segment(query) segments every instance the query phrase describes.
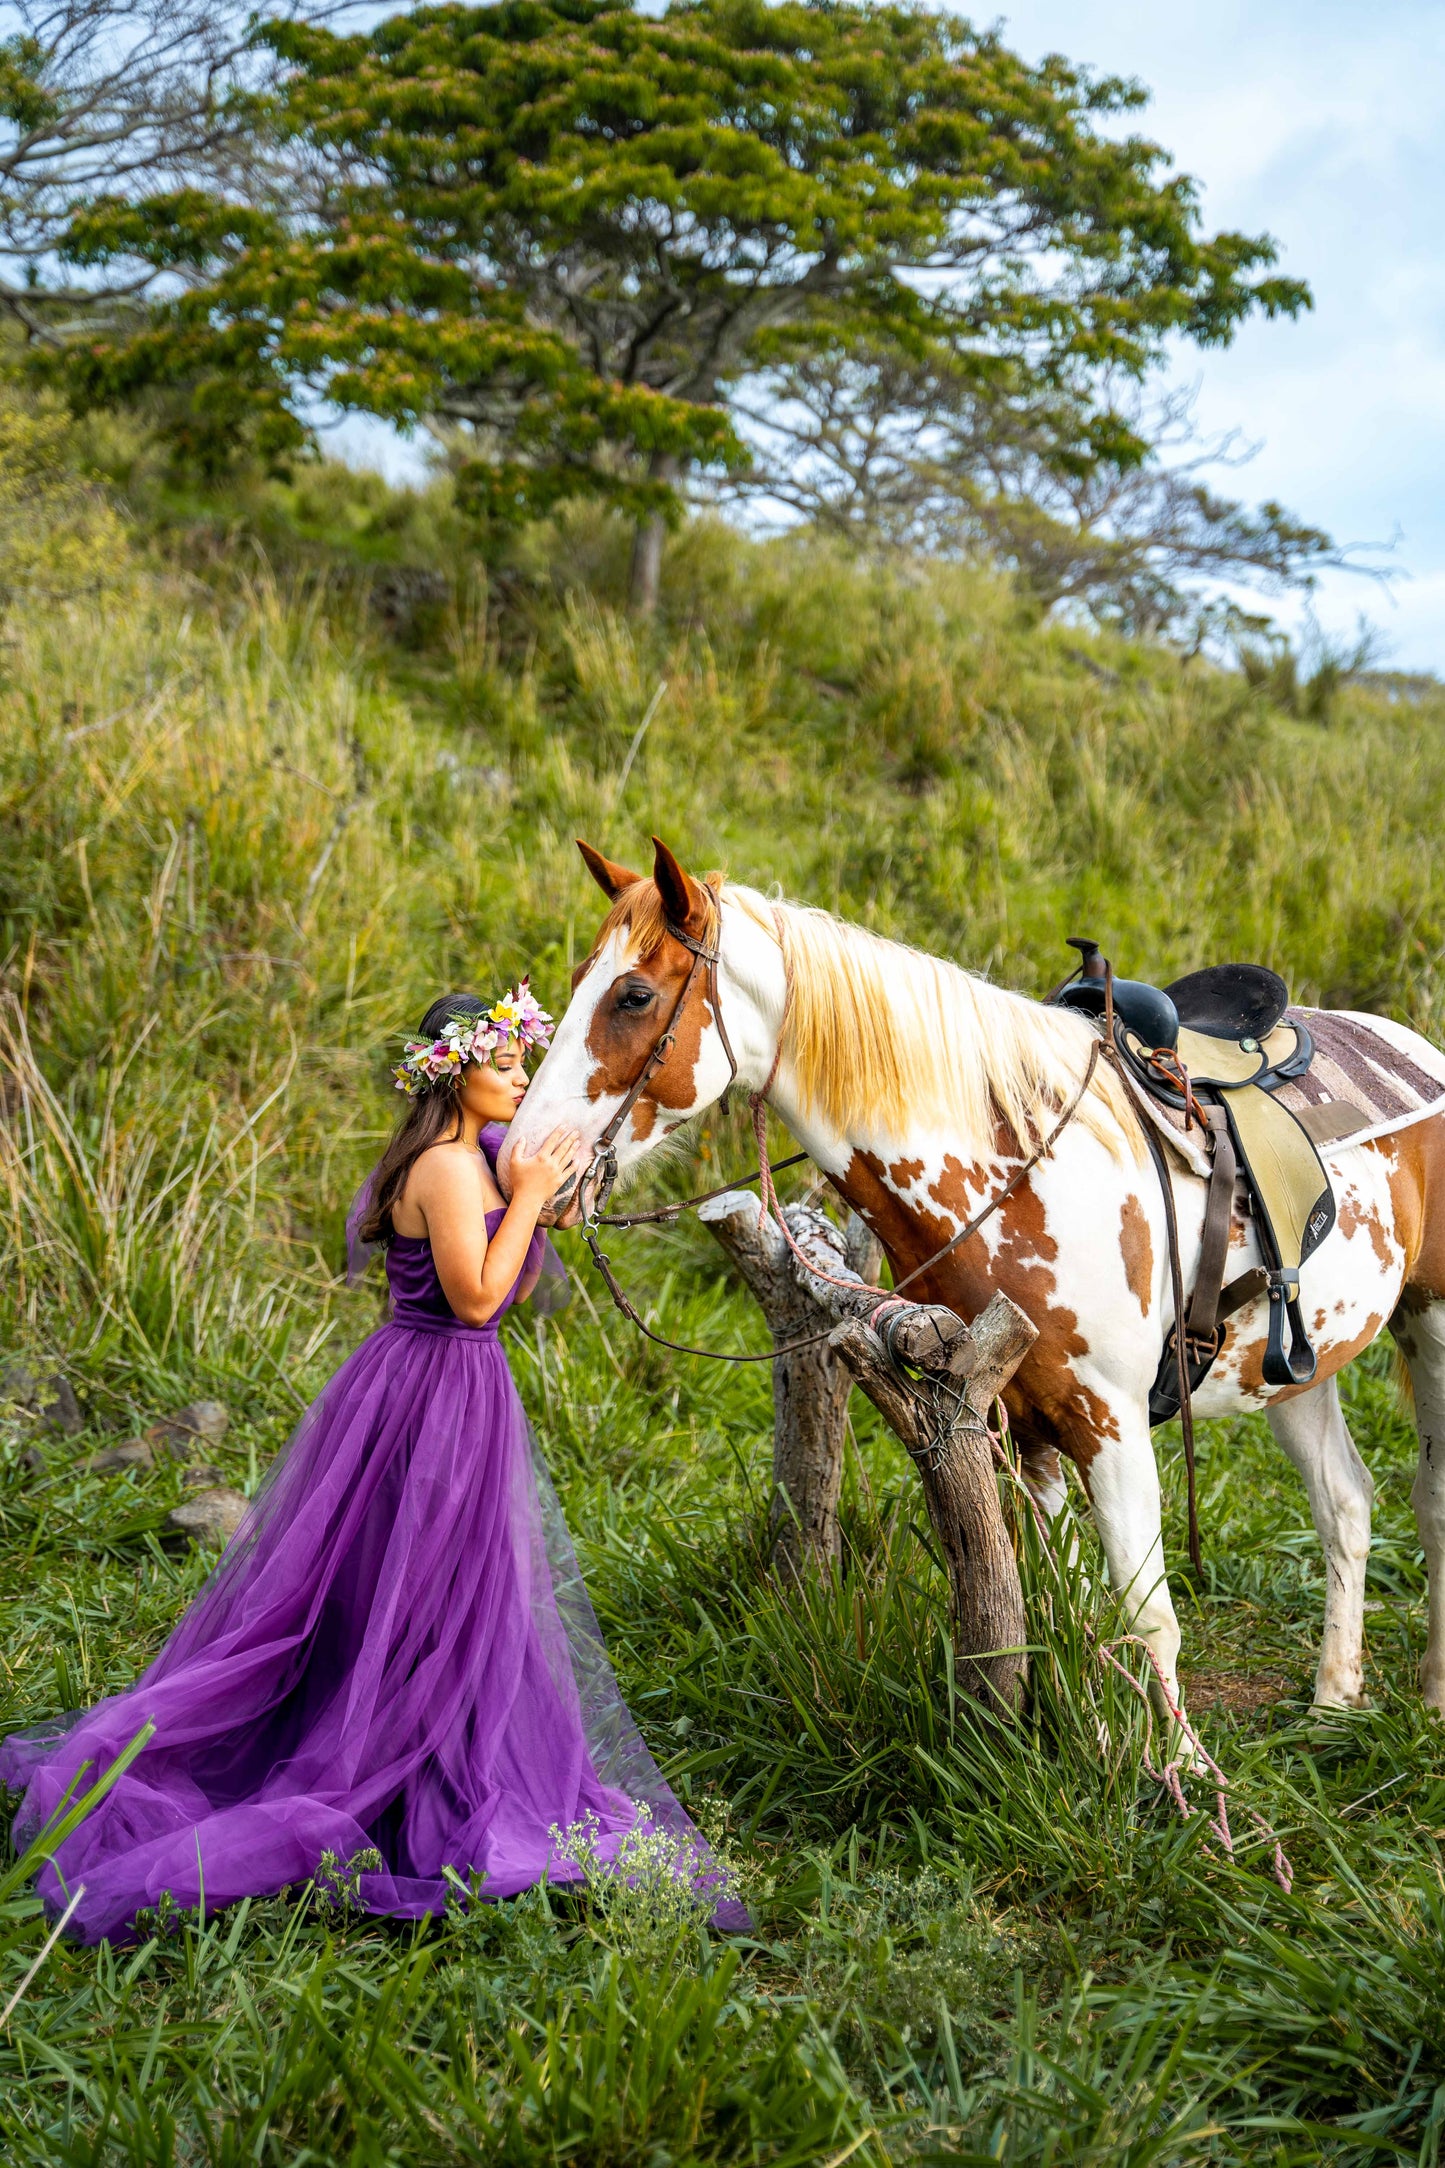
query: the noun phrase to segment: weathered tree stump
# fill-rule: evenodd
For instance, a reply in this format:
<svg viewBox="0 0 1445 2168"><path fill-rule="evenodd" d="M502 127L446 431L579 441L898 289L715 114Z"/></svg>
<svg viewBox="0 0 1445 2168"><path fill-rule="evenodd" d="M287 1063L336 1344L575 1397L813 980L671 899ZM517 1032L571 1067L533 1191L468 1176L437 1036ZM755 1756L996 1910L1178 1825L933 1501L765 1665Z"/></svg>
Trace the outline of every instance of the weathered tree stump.
<svg viewBox="0 0 1445 2168"><path fill-rule="evenodd" d="M852 1377L824 1339L814 1338L809 1346L779 1358L772 1366L775 1415L771 1520L774 1561L781 1571L795 1576L810 1563L833 1565L841 1555L838 1516L846 1410ZM819 1335L827 1318L795 1274L793 1258L775 1222L762 1216L756 1194L732 1190L699 1206L699 1216L724 1248L759 1303L776 1346ZM855 1219L840 1249L871 1305L879 1299L868 1291L868 1275L875 1280L882 1260L863 1223ZM795 1241L808 1237L816 1223L829 1226L821 1214L796 1204L785 1209Z"/></svg>
<svg viewBox="0 0 1445 2168"><path fill-rule="evenodd" d="M846 1237L821 1213L797 1206L787 1208L788 1226L804 1258L796 1257L750 1193L733 1191L701 1208L701 1215L739 1266L780 1345L817 1331L820 1312L840 1320L828 1339L780 1359L775 1367L775 1502L793 1521L797 1538L784 1553L794 1570L808 1554L827 1561L837 1557L837 1505L847 1384L855 1381L872 1400L918 1466L928 1512L950 1574L957 1675L963 1689L1009 1709L1017 1708L1026 1681L1025 1620L1017 1562L1001 1505L987 1426L987 1412L1036 1337L1036 1328L1006 1296L997 1293L970 1327L950 1310L921 1304L890 1308L887 1328L893 1355L963 1396L958 1423L941 1426L927 1398L907 1383L869 1322L884 1298L856 1269L857 1235Z"/></svg>
<svg viewBox="0 0 1445 2168"><path fill-rule="evenodd" d="M858 1318L837 1326L829 1342L906 1447L918 1468L929 1516L949 1570L958 1683L964 1690L1013 1710L1018 1706L1027 1679L1026 1634L1022 1589L1010 1534L1001 1506L986 1418L992 1402L1036 1338L1036 1329L1004 1294L997 1292L969 1330L974 1360L962 1389L962 1419L940 1440L919 1397L902 1384L878 1337Z"/></svg>

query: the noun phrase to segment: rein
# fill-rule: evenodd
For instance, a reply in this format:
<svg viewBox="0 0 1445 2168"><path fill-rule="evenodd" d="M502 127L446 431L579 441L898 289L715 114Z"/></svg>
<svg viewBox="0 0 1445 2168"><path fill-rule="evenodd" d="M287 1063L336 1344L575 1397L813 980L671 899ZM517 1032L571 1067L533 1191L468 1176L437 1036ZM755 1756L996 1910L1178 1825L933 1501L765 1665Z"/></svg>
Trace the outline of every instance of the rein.
<svg viewBox="0 0 1445 2168"><path fill-rule="evenodd" d="M725 1184L679 1203L631 1215L606 1216L603 1211L617 1177L615 1140L646 1085L671 1055L682 1009L700 972L706 969L714 1019L731 1070L721 1097L724 1105L737 1075L737 1063L723 1020L717 980L721 926L721 898L709 887L718 918L711 948L668 921L666 931L693 955L694 961L665 1026L623 1100L595 1142L592 1159L578 1186L584 1204L579 1227L592 1259L617 1309L651 1342L674 1352L735 1365L773 1362L830 1338L833 1325L765 1352L734 1354L679 1343L651 1329L621 1286L600 1240L600 1228L662 1222L720 1195L733 1185ZM806 1151L772 1164L766 1144L767 1101L780 1065L792 994L792 967L779 923L778 932L785 973L784 1005L773 1061L763 1086L749 1096L760 1166L743 1181L760 1180L760 1212L775 1219L787 1245L811 1277L830 1285L855 1289L857 1281L839 1279L819 1269L797 1246L773 1187L773 1174L808 1159ZM1080 1106L1093 1080L1105 1042L1095 1039L1080 1085L1054 1128L1019 1167L1003 1188L946 1243L915 1267L888 1292L880 1291L872 1319L901 1301L902 1292L972 1238L1052 1150Z"/></svg>

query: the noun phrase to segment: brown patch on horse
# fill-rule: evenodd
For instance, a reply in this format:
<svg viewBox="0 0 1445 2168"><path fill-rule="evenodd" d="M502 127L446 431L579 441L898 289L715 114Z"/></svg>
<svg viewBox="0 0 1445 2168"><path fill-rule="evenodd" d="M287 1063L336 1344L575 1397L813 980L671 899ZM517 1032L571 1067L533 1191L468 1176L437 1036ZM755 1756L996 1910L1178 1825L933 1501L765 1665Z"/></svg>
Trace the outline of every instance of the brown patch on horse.
<svg viewBox="0 0 1445 2168"><path fill-rule="evenodd" d="M595 1064L585 1085L589 1101L624 1096L642 1071L693 968L694 958L681 944L667 937L646 961L634 963L618 974L598 1000L588 1027L586 1044ZM700 974L674 1025L674 1045L666 1062L656 1071L633 1111L633 1133L640 1142L651 1135L658 1107L687 1113L697 1102L696 1070L704 1032L713 1020L704 977ZM654 998L646 1008L632 1009L621 1006L623 996L647 988Z"/></svg>
<svg viewBox="0 0 1445 2168"><path fill-rule="evenodd" d="M1378 1209L1372 1205L1359 1206L1348 1194L1338 1199L1336 1225L1343 1238L1349 1240L1362 1233L1367 1235L1383 1270L1388 1272L1394 1267L1395 1257L1389 1234Z"/></svg>
<svg viewBox="0 0 1445 2168"><path fill-rule="evenodd" d="M910 1188L923 1173L925 1162L921 1159L909 1159L903 1158L893 1163L887 1170L890 1181L901 1191Z"/></svg>
<svg viewBox="0 0 1445 2168"><path fill-rule="evenodd" d="M1122 1202L1120 1238L1121 1250L1127 1285L1139 1303L1142 1317L1148 1317L1153 1288L1153 1261L1152 1238L1146 1214L1139 1198L1131 1192Z"/></svg>
<svg viewBox="0 0 1445 2168"><path fill-rule="evenodd" d="M1372 1343L1384 1327L1385 1315L1371 1314L1359 1333L1345 1341L1316 1345L1317 1372L1309 1381L1280 1388L1266 1385L1263 1376L1263 1364L1267 1350L1267 1338L1262 1335L1241 1345L1227 1332L1220 1358L1220 1363L1237 1362L1239 1388L1243 1393L1268 1395L1271 1405L1298 1397L1334 1375Z"/></svg>
<svg viewBox="0 0 1445 2168"><path fill-rule="evenodd" d="M1397 1237L1404 1249L1406 1259L1404 1300L1418 1304L1445 1299L1445 1118L1436 1116L1403 1130L1367 1149L1380 1151L1388 1160L1388 1176Z"/></svg>
<svg viewBox="0 0 1445 2168"><path fill-rule="evenodd" d="M1103 1439L1120 1435L1109 1404L1078 1380L1071 1364L1089 1351L1074 1312L1057 1302L1056 1244L1045 1228L1043 1204L1026 1182L1004 1203L993 1223L999 1231L993 1255L982 1239L968 1241L909 1287L909 1299L943 1304L969 1320L978 1315L996 1288L1015 1301L1035 1325L1039 1335L1003 1397L1021 1448L1064 1451L1084 1473ZM855 1150L846 1170L833 1183L879 1237L898 1280L947 1242L972 1214L984 1189L991 1193L1007 1179L1006 1164L967 1169L951 1156L928 1194L943 1208L941 1214L900 1198L888 1182L886 1165L871 1152Z"/></svg>
<svg viewBox="0 0 1445 2168"><path fill-rule="evenodd" d="M997 1143L999 1159L992 1163L967 1166L954 1154L945 1154L940 1178L929 1186L928 1194L948 1212L958 1212L956 1224L961 1225L974 1214L975 1206L1008 1178L1001 1163L1009 1150L1014 1149L1011 1138L1006 1141L1001 1130Z"/></svg>

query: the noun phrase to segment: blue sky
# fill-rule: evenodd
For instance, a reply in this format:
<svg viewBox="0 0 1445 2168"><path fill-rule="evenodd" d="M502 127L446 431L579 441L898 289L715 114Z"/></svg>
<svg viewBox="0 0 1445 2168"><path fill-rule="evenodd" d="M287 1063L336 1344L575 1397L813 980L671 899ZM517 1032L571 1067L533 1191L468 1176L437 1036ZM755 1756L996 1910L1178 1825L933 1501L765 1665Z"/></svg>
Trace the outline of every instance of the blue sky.
<svg viewBox="0 0 1445 2168"><path fill-rule="evenodd" d="M1300 321L1250 324L1227 352L1180 351L1175 375L1199 388L1198 421L1207 432L1237 429L1260 449L1245 469L1216 479L1233 494L1277 498L1342 541L1387 542L1397 537L1393 599L1365 581L1332 574L1323 581L1314 609L1327 633L1349 634L1362 611L1382 631L1395 667L1445 670L1445 204L1439 171L1445 150L1445 0L1167 0L1019 0L999 17L1009 42L1031 59L1051 51L1142 80L1153 101L1130 125L1153 136L1202 184L1204 217L1211 225L1272 232L1281 245L1283 267L1311 284L1317 306ZM417 456L352 423L334 442L353 456L402 474ZM1286 622L1299 615L1289 604L1271 604Z"/></svg>
<svg viewBox="0 0 1445 2168"><path fill-rule="evenodd" d="M1136 123L1203 184L1203 215L1212 226L1271 232L1281 245L1282 267L1311 284L1316 309L1296 322L1249 325L1225 353L1180 352L1176 375L1199 386L1198 421L1207 430L1239 429L1261 447L1252 462L1220 486L1255 499L1274 497L1344 541L1388 541L1398 533L1393 601L1362 580L1330 575L1314 605L1325 629L1349 632L1361 610L1382 630L1395 667L1445 669L1445 236L1442 232L1441 158L1445 148L1445 6L1438 0L1206 0L1075 0L1018 0L999 18L1009 43L1033 60L1050 51L1143 81L1154 97Z"/></svg>

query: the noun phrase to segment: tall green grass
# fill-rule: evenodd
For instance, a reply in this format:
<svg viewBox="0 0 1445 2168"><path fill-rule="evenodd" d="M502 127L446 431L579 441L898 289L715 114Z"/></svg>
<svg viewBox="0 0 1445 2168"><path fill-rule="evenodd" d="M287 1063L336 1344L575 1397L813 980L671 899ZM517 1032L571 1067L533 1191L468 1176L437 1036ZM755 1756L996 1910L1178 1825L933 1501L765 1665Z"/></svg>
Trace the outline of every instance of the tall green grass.
<svg viewBox="0 0 1445 2168"><path fill-rule="evenodd" d="M1154 650L1030 623L1007 588L970 571L866 566L804 541L755 549L704 523L678 537L664 616L645 632L621 615L621 538L587 519L530 538L500 578L464 570L402 645L378 631L373 571L320 560L354 492L334 476L311 504L286 503L295 569L276 574L249 546L137 570L124 589L9 612L0 671L0 1353L72 1379L88 1425L78 1441L45 1436L33 1410L0 1408L0 1722L42 1720L132 1679L207 1570L159 1540L180 1470L85 1474L90 1448L203 1391L231 1406L223 1472L250 1486L379 1297L339 1285L341 1217L391 1121L387 1049L440 988L533 979L555 1009L601 911L571 848L576 833L639 861L654 827L694 863L799 894L1035 989L1060 975L1064 933L1094 931L1127 970L1168 972L1230 954L1265 958L1308 997L1375 1005L1437 1029L1445 879L1434 837L1445 767L1445 702L1347 686L1326 723L1272 708L1268 687ZM351 1918L333 1888L172 1922L132 1952L50 1951L0 2040L0 2133L23 2162L1156 2162L1438 2159L1445 2098L1440 1946L1445 1742L1413 1695L1424 1585L1407 1502L1411 1439L1378 1360L1356 1366L1348 1404L1379 1498L1370 1588L1371 1710L1321 1723L1306 1708L1322 1572L1300 1492L1257 1421L1207 1427L1200 1454L1207 1576L1177 1575L1192 1697L1233 1784L1234 1858L1149 1782L1138 1699L1094 1661L1083 1621L1110 1630L1102 1601L1024 1544L1036 1686L1026 1721L1003 1729L955 1693L943 1590L910 1467L860 1404L844 1474L845 1563L835 1579L784 1592L765 1573L769 1382L672 1357L625 1332L579 1266L565 1317L509 1324L512 1363L559 1485L624 1688L657 1754L740 1873L757 1934L737 1949L627 1909L544 1892L419 1931ZM627 1275L687 1339L755 1347L762 1325L697 1227L630 1237ZM45 1928L13 1880L0 1891L0 2009L43 1945ZM714 1179L745 1162L742 1129L712 1117L693 1141ZM1296 1869L1292 1895L1276 1887L1253 1808L1281 1835ZM1184 1549L1175 1449L1161 1435L1173 1559ZM693 1170L673 1164L648 1180L677 1194Z"/></svg>

